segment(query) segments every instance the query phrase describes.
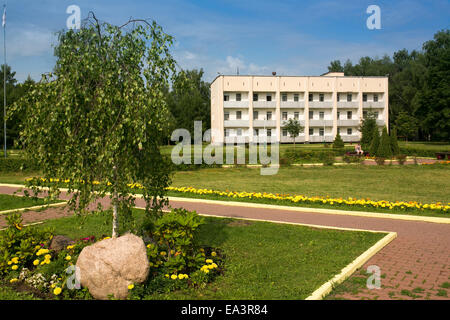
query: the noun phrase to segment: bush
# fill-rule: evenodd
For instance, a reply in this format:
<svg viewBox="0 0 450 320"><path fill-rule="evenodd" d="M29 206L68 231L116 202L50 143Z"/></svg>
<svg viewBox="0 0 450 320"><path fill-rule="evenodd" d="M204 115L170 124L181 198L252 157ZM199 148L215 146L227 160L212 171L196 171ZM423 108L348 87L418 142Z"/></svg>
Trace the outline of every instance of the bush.
<svg viewBox="0 0 450 320"><path fill-rule="evenodd" d="M285 157L281 157L279 160L280 167L281 166L287 166L291 165L291 160L289 158Z"/></svg>
<svg viewBox="0 0 450 320"><path fill-rule="evenodd" d="M338 132L334 140L333 144L333 148L344 148L344 143L339 133L340 132Z"/></svg>
<svg viewBox="0 0 450 320"><path fill-rule="evenodd" d="M32 161L22 157L15 157L1 158L0 156L0 172L5 172L34 171L38 171L40 168Z"/></svg>
<svg viewBox="0 0 450 320"><path fill-rule="evenodd" d="M343 160L344 162L349 163L361 163L364 159L363 157L356 155L344 155Z"/></svg>
<svg viewBox="0 0 450 320"><path fill-rule="evenodd" d="M377 155L378 147L379 149L380 139L379 132L377 127L375 127L373 131L372 141L371 142L369 150L369 154L372 156L376 156Z"/></svg>
<svg viewBox="0 0 450 320"><path fill-rule="evenodd" d="M395 156L399 155L400 151L398 143L397 134L396 128L395 130L394 128L390 137L390 143L392 154Z"/></svg>
<svg viewBox="0 0 450 320"><path fill-rule="evenodd" d="M321 161L324 164L322 165L328 166L333 165L335 161L335 154L332 152L325 152L327 153L322 153L320 157Z"/></svg>
<svg viewBox="0 0 450 320"><path fill-rule="evenodd" d="M376 154L376 156L386 158L392 158L391 142L390 138L387 132L387 128L385 127L384 126L382 133L379 145Z"/></svg>

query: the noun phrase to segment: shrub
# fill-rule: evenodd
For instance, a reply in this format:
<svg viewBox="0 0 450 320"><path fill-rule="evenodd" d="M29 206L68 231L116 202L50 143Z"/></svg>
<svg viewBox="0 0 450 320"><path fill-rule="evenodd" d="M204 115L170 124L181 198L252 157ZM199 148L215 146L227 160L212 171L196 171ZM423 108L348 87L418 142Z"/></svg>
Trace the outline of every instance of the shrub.
<svg viewBox="0 0 450 320"><path fill-rule="evenodd" d="M323 164L323 165L328 166L333 165L335 161L335 154L332 152L324 152L326 153L322 153L320 158Z"/></svg>
<svg viewBox="0 0 450 320"><path fill-rule="evenodd" d="M379 146L380 142L380 138L378 128L374 128L373 133L372 140L370 145L369 152L371 156L376 156Z"/></svg>
<svg viewBox="0 0 450 320"><path fill-rule="evenodd" d="M400 151L398 143L397 134L397 130L394 128L390 137L390 142L391 150L393 155L396 156L400 154Z"/></svg>
<svg viewBox="0 0 450 320"><path fill-rule="evenodd" d="M339 132L338 132L334 140L333 144L333 148L344 148L344 143L341 137Z"/></svg>
<svg viewBox="0 0 450 320"><path fill-rule="evenodd" d="M22 215L19 213L13 213L6 216L7 225L7 229L0 233L0 247L1 251L0 258L0 274L5 275L14 271L17 273L23 268L29 268L33 266L33 257L36 251L41 247L48 246L54 231L48 228L41 231L31 228L22 226Z"/></svg>
<svg viewBox="0 0 450 320"><path fill-rule="evenodd" d="M281 166L287 166L291 165L291 160L289 158L285 157L281 157L279 160L280 167Z"/></svg>
<svg viewBox="0 0 450 320"><path fill-rule="evenodd" d="M387 132L387 128L385 127L384 126L382 133L379 145L376 154L376 156L386 158L392 158L391 142L390 138Z"/></svg>
<svg viewBox="0 0 450 320"><path fill-rule="evenodd" d="M14 172L25 171L23 172L30 171L35 171L39 170L39 167L32 161L22 157L15 157L1 158L0 156L0 172Z"/></svg>

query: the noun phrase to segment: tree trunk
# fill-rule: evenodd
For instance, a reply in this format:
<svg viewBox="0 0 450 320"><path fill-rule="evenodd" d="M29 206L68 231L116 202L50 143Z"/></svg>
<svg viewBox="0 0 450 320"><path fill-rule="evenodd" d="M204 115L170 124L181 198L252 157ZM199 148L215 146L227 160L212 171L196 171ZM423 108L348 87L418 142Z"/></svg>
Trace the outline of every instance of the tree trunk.
<svg viewBox="0 0 450 320"><path fill-rule="evenodd" d="M114 203L113 208L113 221L112 236L113 238L117 238L118 236L118 225L119 227L118 218L118 207L117 203ZM113 200L117 201L117 194L115 194L115 199Z"/></svg>

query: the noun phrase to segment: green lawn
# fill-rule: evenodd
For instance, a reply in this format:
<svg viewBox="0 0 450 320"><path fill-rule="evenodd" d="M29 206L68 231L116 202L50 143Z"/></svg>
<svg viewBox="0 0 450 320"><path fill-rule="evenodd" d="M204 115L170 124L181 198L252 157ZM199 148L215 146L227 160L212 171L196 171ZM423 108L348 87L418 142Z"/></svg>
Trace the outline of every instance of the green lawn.
<svg viewBox="0 0 450 320"><path fill-rule="evenodd" d="M260 175L260 168L225 168L205 169L194 171L177 172L174 176L172 186L181 187L208 188L206 189L254 192L267 192L285 194L295 194L309 196L318 196L368 198L375 200L402 201L441 202L449 202L450 172L448 165L418 166L359 166L303 167L283 167L279 169L278 174L270 176Z"/></svg>
<svg viewBox="0 0 450 320"><path fill-rule="evenodd" d="M150 295L146 299L304 299L325 282L329 280L358 256L383 237L382 233L357 232L320 229L301 226L208 217L205 225L200 228L198 241L203 245L221 248L226 258L225 273L203 289L189 289L166 294ZM37 227L54 227L57 233L74 238L93 235L97 237L110 234L111 224L111 215L98 214L87 217L83 224L76 216L49 221ZM133 212L138 220L142 215L138 209ZM2 289L0 293L0 299L4 298Z"/></svg>
<svg viewBox="0 0 450 320"><path fill-rule="evenodd" d="M45 204L44 200L40 199L34 199L25 197L15 196L0 194L0 211L29 207Z"/></svg>

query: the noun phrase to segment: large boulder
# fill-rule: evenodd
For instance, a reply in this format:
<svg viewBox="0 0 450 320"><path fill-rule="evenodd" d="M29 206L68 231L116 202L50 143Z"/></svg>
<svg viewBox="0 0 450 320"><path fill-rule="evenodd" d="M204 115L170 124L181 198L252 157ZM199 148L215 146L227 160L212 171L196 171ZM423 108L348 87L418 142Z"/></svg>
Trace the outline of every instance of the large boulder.
<svg viewBox="0 0 450 320"><path fill-rule="evenodd" d="M149 272L149 264L146 251L146 247L142 239L132 234L127 234L121 237L106 239L84 248L79 255L76 265L79 269L80 282L82 286L87 288L94 298L105 300L109 298L108 296L112 295L117 299L125 299L128 294L128 286L133 283L140 283L145 281Z"/></svg>

